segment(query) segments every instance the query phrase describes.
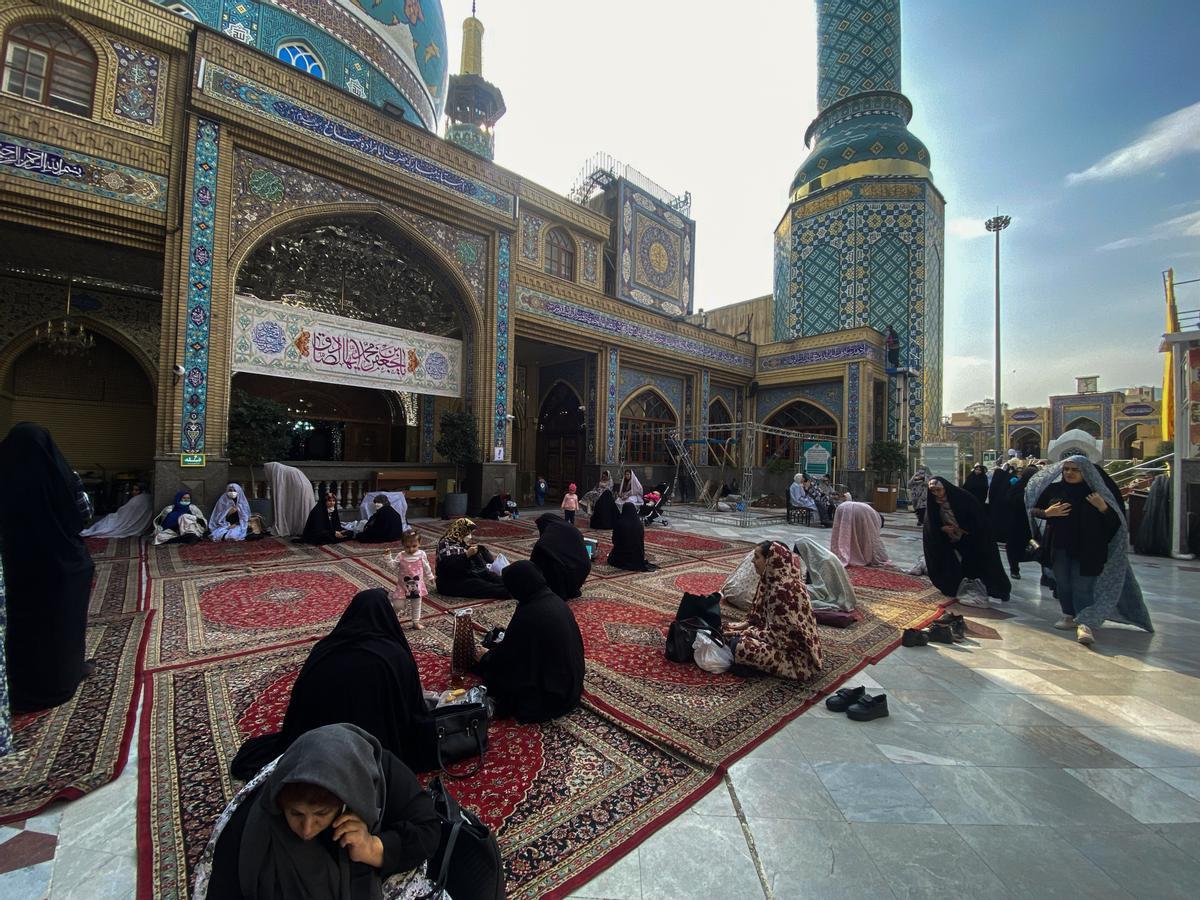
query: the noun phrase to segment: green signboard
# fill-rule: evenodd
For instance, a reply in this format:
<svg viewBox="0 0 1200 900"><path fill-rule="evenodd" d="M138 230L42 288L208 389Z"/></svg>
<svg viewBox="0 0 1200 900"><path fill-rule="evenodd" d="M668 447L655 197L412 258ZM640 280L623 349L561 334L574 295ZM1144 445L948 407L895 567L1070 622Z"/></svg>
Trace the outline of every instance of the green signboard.
<svg viewBox="0 0 1200 900"><path fill-rule="evenodd" d="M190 454L181 454L180 459L180 463L181 467L205 467L206 463L206 456L202 453L192 453Z"/></svg>
<svg viewBox="0 0 1200 900"><path fill-rule="evenodd" d="M805 473L811 476L830 476L832 473L833 441L805 441L802 446L803 466Z"/></svg>

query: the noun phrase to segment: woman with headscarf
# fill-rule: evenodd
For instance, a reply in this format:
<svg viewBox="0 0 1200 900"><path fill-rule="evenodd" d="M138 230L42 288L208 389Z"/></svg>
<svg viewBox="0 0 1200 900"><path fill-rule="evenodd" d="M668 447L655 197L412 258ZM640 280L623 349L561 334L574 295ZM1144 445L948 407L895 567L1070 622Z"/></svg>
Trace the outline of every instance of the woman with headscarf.
<svg viewBox="0 0 1200 900"><path fill-rule="evenodd" d="M540 570L549 588L563 600L570 600L581 596L581 588L591 571L591 562L582 535L579 530L555 514L545 513L535 521L540 535L531 552L530 561Z"/></svg>
<svg viewBox="0 0 1200 900"><path fill-rule="evenodd" d="M477 544L474 534L476 526L472 519L460 518L451 523L437 545L436 575L439 594L449 597L488 599L493 598L504 599L510 597L500 576L488 568L495 559L487 547Z"/></svg>
<svg viewBox="0 0 1200 900"><path fill-rule="evenodd" d="M606 491L612 491L614 484L609 470L606 469L602 471L599 481L596 486L581 498L580 503L580 507L585 513L590 515L596 503L602 494Z"/></svg>
<svg viewBox="0 0 1200 900"><path fill-rule="evenodd" d="M264 767L236 796L219 817L196 870L194 897L202 900L379 900L384 880L421 867L438 850L442 826L431 796L425 792L411 770L368 732L351 724L329 724L300 736L284 754ZM420 872L408 876L427 890L428 886Z"/></svg>
<svg viewBox="0 0 1200 900"><path fill-rule="evenodd" d="M81 485L46 429L24 421L14 426L0 445L0 548L5 580L7 622L4 634L9 698L13 712L37 711L57 706L71 699L89 668L84 656L87 615L94 565L80 535L83 523L79 497Z"/></svg>
<svg viewBox="0 0 1200 900"><path fill-rule="evenodd" d="M231 762L231 775L244 781L285 750L304 733L328 723L347 722L364 729L413 770L422 771L436 767L432 719L427 712L416 662L385 589L379 588L358 592L330 633L313 646L293 686L280 732L248 739Z"/></svg>
<svg viewBox="0 0 1200 900"><path fill-rule="evenodd" d="M578 705L582 692L585 666L583 641L572 610L550 588L538 568L530 561L519 561L505 568L503 574L504 585L517 601L517 608L504 632L503 640L481 657L476 667L497 705L497 715L514 717L523 724L544 722L567 714Z"/></svg>
<svg viewBox="0 0 1200 900"><path fill-rule="evenodd" d="M793 482L788 489L788 504L791 509L808 510L812 513L817 513L817 505L806 489L804 473L796 473L793 477Z"/></svg>
<svg viewBox="0 0 1200 900"><path fill-rule="evenodd" d="M633 571L654 571L657 567L646 558L644 540L645 529L636 506L627 502L622 508L613 530L612 548L607 559L608 564L617 568Z"/></svg>
<svg viewBox="0 0 1200 900"><path fill-rule="evenodd" d="M923 465L918 467L908 484L909 497L912 508L916 515L918 527L923 525L927 504L927 498L928 488L927 483L929 475L927 468Z"/></svg>
<svg viewBox="0 0 1200 900"><path fill-rule="evenodd" d="M977 500L982 505L987 504L989 485L988 477L985 466L981 463L976 463L960 487Z"/></svg>
<svg viewBox="0 0 1200 900"><path fill-rule="evenodd" d="M301 538L295 542L317 545L336 543L350 539L354 535L342 526L335 496L331 493L327 493L324 499L313 507L305 524Z"/></svg>
<svg viewBox="0 0 1200 900"><path fill-rule="evenodd" d="M815 619L809 600L800 561L781 543L764 541L754 551L753 564L760 577L754 599L744 621L726 625L725 630L733 651L734 662L779 677L805 681L815 677L822 669L822 652Z"/></svg>
<svg viewBox="0 0 1200 900"><path fill-rule="evenodd" d="M201 509L193 504L190 491L185 489L177 493L172 504L164 508L155 519L154 544L175 543L194 543L200 541L209 527Z"/></svg>
<svg viewBox="0 0 1200 900"><path fill-rule="evenodd" d="M209 518L211 525L211 541L245 541L250 515L250 507L244 492L238 483L229 483L224 493L219 497Z"/></svg>
<svg viewBox="0 0 1200 900"><path fill-rule="evenodd" d="M391 502L386 494L376 494L373 503L374 510L363 529L357 536L360 542L369 543L386 543L400 541L406 529L404 520L398 511L392 507Z"/></svg>
<svg viewBox="0 0 1200 900"><path fill-rule="evenodd" d="M116 511L103 517L81 532L81 537L89 537L115 539L139 536L145 532L153 517L153 502L143 483L135 483L130 498Z"/></svg>
<svg viewBox="0 0 1200 900"><path fill-rule="evenodd" d="M1008 496L1014 471L1006 466L1002 467L998 465L993 470L988 490L987 508L993 537L997 542L1006 540L1009 524L1009 509Z"/></svg>
<svg viewBox="0 0 1200 900"><path fill-rule="evenodd" d="M616 492L615 503L619 508L628 503L640 508L644 501L644 488L631 468L625 468L620 487Z"/></svg>
<svg viewBox="0 0 1200 900"><path fill-rule="evenodd" d="M1009 565L1010 578L1020 580L1020 564L1025 558L1026 551L1032 536L1028 516L1025 509L1025 490L1030 480L1038 471L1037 466L1031 463L1024 466L1018 475L1010 478L1010 486L1006 498L1008 509L1007 521L1008 529L1005 539L1007 560Z"/></svg>
<svg viewBox="0 0 1200 900"><path fill-rule="evenodd" d="M284 537L301 534L314 503L314 489L308 477L299 469L276 462L268 462L263 466L270 481L273 510L272 526L275 534Z"/></svg>
<svg viewBox="0 0 1200 900"><path fill-rule="evenodd" d="M1041 545L1042 563L1052 567L1057 593L1063 616L1054 626L1064 630L1075 628L1078 642L1087 645L1094 643L1094 630L1108 620L1129 623L1152 633L1154 629L1139 586L1129 563L1129 537L1126 516L1097 468L1085 456L1075 455L1042 471L1031 480L1026 491L1026 505L1030 515L1044 522L1045 530Z"/></svg>
<svg viewBox="0 0 1200 900"><path fill-rule="evenodd" d="M612 490L607 488L600 495L593 506L589 521L589 528L593 530L609 530L614 528L617 522L619 511Z"/></svg>
<svg viewBox="0 0 1200 900"><path fill-rule="evenodd" d="M831 536L830 549L843 565L854 566L875 566L890 567L891 563L882 542L881 531L883 520L879 512L869 504L857 501L847 501L838 505L834 517Z"/></svg>
<svg viewBox="0 0 1200 900"><path fill-rule="evenodd" d="M849 613L856 609L857 599L844 565L837 555L810 537L799 537L791 550L802 562L809 601L814 610L834 610Z"/></svg>
<svg viewBox="0 0 1200 900"><path fill-rule="evenodd" d="M497 520L508 518L509 514L507 505L508 493L501 491L500 493L493 495L486 505L482 509L479 518L489 520Z"/></svg>
<svg viewBox="0 0 1200 900"><path fill-rule="evenodd" d="M929 578L945 597L957 597L963 579L981 580L989 597L1007 601L1011 593L1011 583L1004 572L997 545L991 533L989 520L984 505L964 489L953 486L940 477L932 477L928 481L929 500L923 531L924 558ZM960 601L968 605L987 606L987 599L980 601L965 595Z"/></svg>

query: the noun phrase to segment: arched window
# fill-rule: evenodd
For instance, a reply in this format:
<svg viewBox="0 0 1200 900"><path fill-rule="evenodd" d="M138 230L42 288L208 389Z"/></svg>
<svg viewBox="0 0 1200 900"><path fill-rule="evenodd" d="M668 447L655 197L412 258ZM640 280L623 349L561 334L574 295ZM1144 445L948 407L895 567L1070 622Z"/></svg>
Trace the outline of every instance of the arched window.
<svg viewBox="0 0 1200 900"><path fill-rule="evenodd" d="M179 2L175 2L166 5L166 9L192 21L198 21L198 17L192 9L184 3Z"/></svg>
<svg viewBox="0 0 1200 900"><path fill-rule="evenodd" d="M276 52L279 59L296 68L319 79L325 79L325 70L318 56L306 43L293 41L280 45Z"/></svg>
<svg viewBox="0 0 1200 900"><path fill-rule="evenodd" d="M1063 431L1081 430L1098 440L1101 438L1101 430L1099 424L1087 417L1078 417L1069 423Z"/></svg>
<svg viewBox="0 0 1200 900"><path fill-rule="evenodd" d="M37 22L19 25L6 34L2 91L48 107L83 116L90 116L97 72L96 57L89 45L73 30L54 22Z"/></svg>
<svg viewBox="0 0 1200 900"><path fill-rule="evenodd" d="M620 422L623 437L626 443L625 461L637 463L664 463L668 461L666 439L669 432L676 424L676 417L668 404L653 390L644 390L628 402L622 410Z"/></svg>
<svg viewBox="0 0 1200 900"><path fill-rule="evenodd" d="M797 399L769 417L764 424L771 427L811 435L836 437L838 430L837 422L815 405ZM763 466L777 459L798 460L802 449L802 439L778 435L762 435L763 449Z"/></svg>
<svg viewBox="0 0 1200 900"><path fill-rule="evenodd" d="M549 231L546 240L546 256L545 269L547 273L566 280L574 281L575 257L574 244L569 234L563 228L554 228Z"/></svg>

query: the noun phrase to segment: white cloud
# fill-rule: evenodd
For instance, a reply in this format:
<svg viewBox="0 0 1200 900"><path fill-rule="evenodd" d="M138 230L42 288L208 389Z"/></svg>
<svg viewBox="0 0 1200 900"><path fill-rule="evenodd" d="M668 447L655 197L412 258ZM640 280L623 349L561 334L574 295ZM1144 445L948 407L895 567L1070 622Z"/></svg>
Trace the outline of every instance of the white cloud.
<svg viewBox="0 0 1200 900"><path fill-rule="evenodd" d="M1200 237L1200 208L1191 212L1154 225L1147 233L1123 238L1107 243L1097 248L1100 251L1120 250L1162 240L1190 237Z"/></svg>
<svg viewBox="0 0 1200 900"><path fill-rule="evenodd" d="M1179 156L1200 152L1200 101L1161 118L1152 123L1141 136L1128 145L1117 150L1083 171L1067 174L1066 181L1068 185L1127 176L1145 174L1147 169L1164 163Z"/></svg>
<svg viewBox="0 0 1200 900"><path fill-rule="evenodd" d="M990 236L984 226L985 217L974 218L970 217L955 217L946 222L946 232L948 236L966 240Z"/></svg>

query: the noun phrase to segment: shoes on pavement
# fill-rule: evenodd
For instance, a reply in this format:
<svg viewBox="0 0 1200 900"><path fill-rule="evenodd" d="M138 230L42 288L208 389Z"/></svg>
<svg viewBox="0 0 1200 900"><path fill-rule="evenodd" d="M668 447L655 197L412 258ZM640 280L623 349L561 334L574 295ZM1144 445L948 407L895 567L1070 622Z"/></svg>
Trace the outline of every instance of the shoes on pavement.
<svg viewBox="0 0 1200 900"><path fill-rule="evenodd" d="M919 629L909 628L904 630L902 637L902 646L907 647L914 647L925 646L929 643L930 637L926 631Z"/></svg>
<svg viewBox="0 0 1200 900"><path fill-rule="evenodd" d="M1010 568L1010 577L1014 580L1021 580L1021 575L1019 569L1015 568Z"/></svg>
<svg viewBox="0 0 1200 900"><path fill-rule="evenodd" d="M951 625L939 623L933 623L927 630L929 642L951 644L955 643L955 635Z"/></svg>
<svg viewBox="0 0 1200 900"><path fill-rule="evenodd" d="M954 638L957 642L965 639L965 619L961 614L951 613L946 613L933 624L949 625L954 634Z"/></svg>
<svg viewBox="0 0 1200 900"><path fill-rule="evenodd" d="M1095 640L1093 633L1090 627L1082 624L1078 624L1076 630L1076 638L1078 643L1085 646L1089 646L1093 644Z"/></svg>
<svg viewBox="0 0 1200 900"><path fill-rule="evenodd" d="M859 721L868 721L889 716L886 694L881 694L873 696L864 694L862 698L852 705L846 710L848 719Z"/></svg>
<svg viewBox="0 0 1200 900"><path fill-rule="evenodd" d="M1073 616L1065 615L1053 624L1053 628L1060 630L1070 630L1076 628L1076 624Z"/></svg>
<svg viewBox="0 0 1200 900"><path fill-rule="evenodd" d="M843 688L826 698L825 704L828 709L835 712L846 712L849 707L865 696L865 687L861 686L850 688Z"/></svg>

